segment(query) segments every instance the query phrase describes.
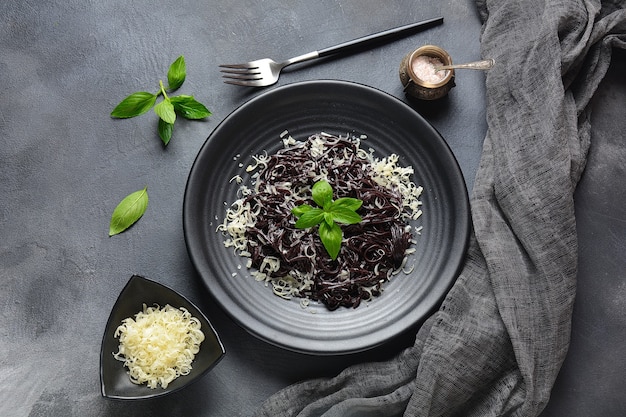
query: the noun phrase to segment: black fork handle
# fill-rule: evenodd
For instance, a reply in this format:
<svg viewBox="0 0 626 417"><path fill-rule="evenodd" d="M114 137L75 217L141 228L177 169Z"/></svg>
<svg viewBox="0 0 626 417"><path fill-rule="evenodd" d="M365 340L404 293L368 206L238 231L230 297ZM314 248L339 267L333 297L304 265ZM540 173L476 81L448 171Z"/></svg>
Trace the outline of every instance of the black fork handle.
<svg viewBox="0 0 626 417"><path fill-rule="evenodd" d="M365 47L374 44L392 40L414 33L439 25L443 23L443 17L438 17L432 19L426 20L387 30L362 37L317 51L319 57L322 57L351 51Z"/></svg>

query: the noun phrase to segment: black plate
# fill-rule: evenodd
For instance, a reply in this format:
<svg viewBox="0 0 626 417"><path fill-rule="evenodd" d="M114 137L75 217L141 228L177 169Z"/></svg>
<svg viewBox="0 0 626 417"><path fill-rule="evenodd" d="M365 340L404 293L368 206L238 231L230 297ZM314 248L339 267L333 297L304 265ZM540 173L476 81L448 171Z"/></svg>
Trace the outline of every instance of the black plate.
<svg viewBox="0 0 626 417"><path fill-rule="evenodd" d="M191 169L185 193L183 212L184 232L190 258L209 291L234 320L254 335L268 342L294 351L320 355L353 353L375 347L407 330L423 319L437 306L457 276L467 247L470 228L468 195L460 168L447 144L436 130L408 105L385 93L367 86L341 81L311 81L288 85L263 93L247 102L227 117L213 132L201 149ZM224 237L215 229L224 219L226 207L235 200L238 185L228 181L238 173L248 182L245 170L252 156L264 152L272 153L283 147L279 134L287 129L296 140L304 140L312 134L323 131L334 134L367 135L368 139L362 142L362 149L373 148L379 158L396 152L402 166L412 165L415 171L414 182L423 186L423 215L414 225L424 225L413 256L416 267L410 275L400 274L387 283L381 296L354 309L327 310L323 305L313 304L304 310L297 299L286 301L274 295L270 288L252 278L245 267L246 261L223 246Z"/></svg>
<svg viewBox="0 0 626 417"><path fill-rule="evenodd" d="M223 346L215 330L204 314L197 307L184 297L173 290L161 284L139 276L133 275L120 294L110 314L103 337L100 356L100 370L102 395L109 398L127 400L147 399L162 396L179 390L197 380L219 362L225 353ZM176 308L184 307L196 318L200 321L205 340L200 344L200 350L193 360L191 372L187 375L181 376L172 381L166 389L158 387L154 389L148 388L146 384L138 385L131 382L123 363L113 357L113 353L118 352L119 339L114 337L115 331L124 319L133 316L142 310L144 303L149 306L156 304L164 307L167 303Z"/></svg>

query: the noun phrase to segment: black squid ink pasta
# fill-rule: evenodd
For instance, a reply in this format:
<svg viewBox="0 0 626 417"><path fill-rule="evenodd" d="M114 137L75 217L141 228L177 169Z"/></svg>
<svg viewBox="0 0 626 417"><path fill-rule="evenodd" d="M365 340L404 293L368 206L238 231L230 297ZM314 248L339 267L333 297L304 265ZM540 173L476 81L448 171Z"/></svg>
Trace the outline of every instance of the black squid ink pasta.
<svg viewBox="0 0 626 417"><path fill-rule="evenodd" d="M357 308L363 300L368 300L381 294L383 284L406 267L407 257L415 250L410 248L415 241L414 232L419 233L420 228L413 230L408 222L421 216L421 187L415 185L410 178L413 172L412 167L399 167L397 154L379 160L373 156L373 150L367 151L360 148L362 138L344 137L319 133L300 143L289 136L283 139L285 146L274 154L254 157L255 164L248 167L247 171L257 171L253 176L253 188L241 185L241 197L228 208L224 223L217 228L227 236L225 245L233 247L238 254L249 259L247 265L257 280L270 282L275 293L283 298L300 297L305 306L311 301L323 303L330 311L342 307ZM318 180L326 180L334 190L334 198L351 197L364 202L357 212L361 215L361 222L351 225L341 225L343 238L337 260L330 259L315 228L299 229L295 227L296 218L290 211L301 204L315 205L311 195L311 188Z"/></svg>

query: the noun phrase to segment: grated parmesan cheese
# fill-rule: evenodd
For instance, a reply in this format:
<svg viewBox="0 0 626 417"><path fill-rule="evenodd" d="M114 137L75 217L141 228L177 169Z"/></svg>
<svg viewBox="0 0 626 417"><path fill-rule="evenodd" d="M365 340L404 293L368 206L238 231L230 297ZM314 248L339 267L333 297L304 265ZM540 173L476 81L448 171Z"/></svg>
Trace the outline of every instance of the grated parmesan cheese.
<svg viewBox="0 0 626 417"><path fill-rule="evenodd" d="M373 179L380 185L392 189L396 189L401 193L403 202L403 207L408 210L402 211L404 214L408 213L407 217L413 220L417 220L422 214L421 207L422 203L420 197L423 191L423 187L415 184L410 178L414 173L413 167L402 167L398 165L399 156L393 153L387 157L381 159L375 158L370 154L369 159L370 159L373 172Z"/></svg>
<svg viewBox="0 0 626 417"><path fill-rule="evenodd" d="M113 354L116 359L122 361L127 368L130 379L134 384L142 384L147 383L148 388L154 389L160 386L164 389L179 376L189 374L192 368L192 362L199 350L204 337L199 320L193 316L183 306L179 309L166 305L162 308L156 307L147 307L144 303L142 311L136 314L134 318L126 318L116 330L114 336L120 340L118 352Z"/></svg>

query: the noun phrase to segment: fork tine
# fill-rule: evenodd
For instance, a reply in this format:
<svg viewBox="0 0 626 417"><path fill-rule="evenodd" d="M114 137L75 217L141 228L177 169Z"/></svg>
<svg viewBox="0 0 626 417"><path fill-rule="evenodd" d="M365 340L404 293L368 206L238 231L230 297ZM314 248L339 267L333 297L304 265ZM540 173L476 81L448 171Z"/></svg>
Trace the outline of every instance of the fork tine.
<svg viewBox="0 0 626 417"><path fill-rule="evenodd" d="M237 74L233 73L233 74L224 73L221 77L234 80L247 81L258 80L262 79L262 76L258 72L256 73L243 73Z"/></svg>
<svg viewBox="0 0 626 417"><path fill-rule="evenodd" d="M259 69L258 65L255 65L251 63L243 63L241 64L223 64L219 65L220 68L237 69Z"/></svg>
<svg viewBox="0 0 626 417"><path fill-rule="evenodd" d="M227 79L223 80L224 83L234 85L248 87L258 87L263 85L260 83L260 79L254 80L242 80Z"/></svg>
<svg viewBox="0 0 626 417"><path fill-rule="evenodd" d="M257 69L257 70L253 69L249 70L232 70L228 69L228 70L223 69L219 71L224 74L223 75L223 76L232 75L256 75L261 74L261 71Z"/></svg>

